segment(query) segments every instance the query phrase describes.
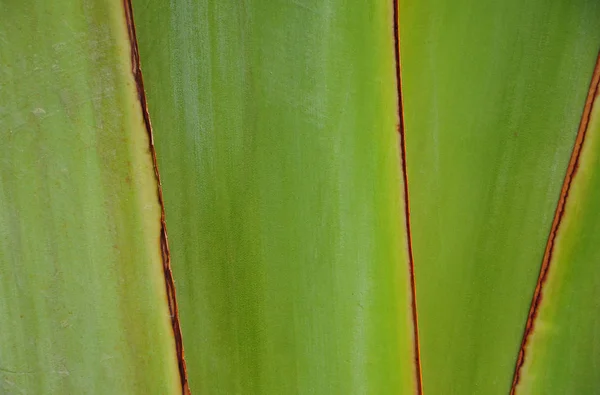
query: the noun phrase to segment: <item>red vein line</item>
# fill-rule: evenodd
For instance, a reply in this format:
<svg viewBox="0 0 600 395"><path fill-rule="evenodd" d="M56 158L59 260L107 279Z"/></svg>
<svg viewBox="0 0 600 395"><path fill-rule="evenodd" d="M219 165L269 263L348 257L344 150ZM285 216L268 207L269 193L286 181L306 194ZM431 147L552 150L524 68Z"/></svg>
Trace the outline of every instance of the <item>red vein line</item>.
<svg viewBox="0 0 600 395"><path fill-rule="evenodd" d="M591 111L594 101L598 95L600 86L600 53L599 53L594 70L578 131L576 139L563 184L544 254L540 272L533 297L532 302L527 320L524 334L520 348L510 394L515 395L520 378L521 370L525 362L527 343L534 329L536 319L543 296L544 286L548 277L556 236L565 212L565 207L572 182L579 167L579 163L582 147L583 146L589 125Z"/></svg>
<svg viewBox="0 0 600 395"><path fill-rule="evenodd" d="M412 236L410 222L410 216L409 193L407 167L405 130L402 89L399 21L399 0L393 0L393 18L395 57L396 79L398 106L398 114L399 120L398 131L400 135L400 146L404 195L405 221L406 233L407 231L410 282L411 292L411 303L413 326L415 370L417 390L418 395L423 394L422 377L418 323L417 302L414 261L412 245Z"/></svg>
<svg viewBox="0 0 600 395"><path fill-rule="evenodd" d="M171 268L170 259L170 254L166 226L164 203L162 188L158 167L151 124L147 104L142 75L140 64L139 53L133 17L133 12L131 0L123 0L126 20L131 48L132 67L132 71L135 81L145 127L149 138L149 147L152 158L155 177L157 185L157 191L158 199L161 209L161 220L160 242L166 290L173 333L175 342L177 362L179 371L182 394L186 395L190 394L188 383L181 330L180 326L174 281Z"/></svg>

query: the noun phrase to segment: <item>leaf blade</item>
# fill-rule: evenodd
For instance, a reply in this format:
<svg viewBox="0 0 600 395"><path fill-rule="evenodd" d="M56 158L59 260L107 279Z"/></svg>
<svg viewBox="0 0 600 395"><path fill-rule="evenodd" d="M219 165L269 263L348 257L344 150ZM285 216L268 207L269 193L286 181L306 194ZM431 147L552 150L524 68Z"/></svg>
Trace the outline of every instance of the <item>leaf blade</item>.
<svg viewBox="0 0 600 395"><path fill-rule="evenodd" d="M424 392L490 394L509 392L517 353L564 172L575 136L582 106L600 38L596 27L600 16L600 9L592 2L554 2L550 8L545 2L480 2L400 1L400 48L405 109L408 171L424 386Z"/></svg>
<svg viewBox="0 0 600 395"><path fill-rule="evenodd" d="M598 258L598 226L597 206L599 191L598 161L600 122L600 106L598 100L598 89L600 78L600 57L590 87L590 100L584 111L580 128L580 138L574 151L556 216L552 237L548 244L545 265L538 281L539 288L530 313L531 326L526 334L522 348L523 356L522 364L518 365L513 386L514 393L543 394L551 391L559 393L593 393L597 388L597 348L595 340L597 336L597 307L595 302L597 293L598 275L594 263Z"/></svg>
<svg viewBox="0 0 600 395"><path fill-rule="evenodd" d="M392 5L381 0L360 9L336 2L195 2L176 1L171 7L157 0L148 5L134 3L143 69L165 191L165 198L191 390L219 393L337 393L397 391L414 394L415 388L408 266L399 169Z"/></svg>
<svg viewBox="0 0 600 395"><path fill-rule="evenodd" d="M0 94L0 132L5 142L1 147L0 184L0 264L2 268L0 314L4 318L0 324L0 388L7 393L134 393L139 391L161 394L181 392L165 290L160 248L160 209L148 139L132 73L131 51L122 1L89 1L84 5L67 2L24 2L3 1L0 17L0 71L3 84Z"/></svg>

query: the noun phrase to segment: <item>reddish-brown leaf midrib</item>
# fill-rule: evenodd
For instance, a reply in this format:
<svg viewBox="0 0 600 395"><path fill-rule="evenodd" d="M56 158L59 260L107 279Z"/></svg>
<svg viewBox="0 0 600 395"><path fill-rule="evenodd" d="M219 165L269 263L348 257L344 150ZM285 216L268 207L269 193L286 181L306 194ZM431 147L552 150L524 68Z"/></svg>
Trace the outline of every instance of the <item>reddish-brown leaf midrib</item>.
<svg viewBox="0 0 600 395"><path fill-rule="evenodd" d="M393 18L395 55L396 77L399 122L398 129L400 136L400 148L403 183L403 191L405 215L405 226L407 234L410 284L411 290L411 304L413 324L414 352L417 393L419 395L423 394L422 378L418 321L416 291L415 272L410 221L410 213L406 150L405 130L403 108L401 69L400 40L399 23L399 7L398 0L393 0Z"/></svg>
<svg viewBox="0 0 600 395"><path fill-rule="evenodd" d="M131 55L132 71L136 85L139 100L145 126L148 136L150 145L149 146L153 162L153 166L157 185L157 195L161 210L161 218L160 245L168 304L175 343L176 351L182 394L186 395L190 394L187 378L187 374L184 353L174 281L171 268L169 248L166 227L164 202L153 137L141 70L137 40L135 30L131 0L123 0L127 26L131 48Z"/></svg>
<svg viewBox="0 0 600 395"><path fill-rule="evenodd" d="M585 139L589 124L590 116L594 101L598 95L600 86L600 53L597 59L580 123L576 139L563 184L554 217L551 229L546 246L539 275L526 324L525 330L519 352L510 394L515 395L520 378L521 370L525 361L526 351L528 340L534 329L535 321L543 295L543 288L547 279L551 263L556 236L562 221L566 203L571 185L579 166L579 161L581 152Z"/></svg>

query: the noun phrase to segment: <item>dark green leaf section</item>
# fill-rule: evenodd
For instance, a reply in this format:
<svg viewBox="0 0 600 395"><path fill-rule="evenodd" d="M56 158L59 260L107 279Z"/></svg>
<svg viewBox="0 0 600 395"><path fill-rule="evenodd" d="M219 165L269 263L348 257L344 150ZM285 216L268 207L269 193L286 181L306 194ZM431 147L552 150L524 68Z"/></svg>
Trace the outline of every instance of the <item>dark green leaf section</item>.
<svg viewBox="0 0 600 395"><path fill-rule="evenodd" d="M415 377L407 248L400 168L392 6L391 1L326 1L153 0L133 2L143 71L163 184L173 268L175 274L191 391L201 394L414 394Z"/></svg>
<svg viewBox="0 0 600 395"><path fill-rule="evenodd" d="M596 79L594 90L595 101L579 157L575 167L559 227L555 237L548 271L532 332L526 344L524 361L515 390L515 394L593 394L598 392L600 380L600 344L598 340L600 336L600 272L598 266L600 259L600 155L600 104Z"/></svg>
<svg viewBox="0 0 600 395"><path fill-rule="evenodd" d="M451 2L440 0L400 0L399 23L408 170L424 390L427 394L505 394L509 392L524 327L565 172L575 137L600 41L600 3L594 0L522 1L463 0Z"/></svg>
<svg viewBox="0 0 600 395"><path fill-rule="evenodd" d="M0 1L0 205L0 394L176 394L181 392L163 273L160 246L160 209L148 138L132 73L131 50L122 1L117 0L61 1Z"/></svg>

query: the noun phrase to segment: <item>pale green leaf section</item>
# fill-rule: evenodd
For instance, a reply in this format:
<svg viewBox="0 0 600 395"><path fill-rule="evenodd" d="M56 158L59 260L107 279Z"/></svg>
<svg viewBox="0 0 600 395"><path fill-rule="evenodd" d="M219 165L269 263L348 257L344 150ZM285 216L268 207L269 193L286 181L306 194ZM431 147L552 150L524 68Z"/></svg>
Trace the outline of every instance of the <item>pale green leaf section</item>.
<svg viewBox="0 0 600 395"><path fill-rule="evenodd" d="M528 342L525 359L516 393L521 395L572 394L598 394L600 379L600 274L598 263L600 258L600 101L596 98L576 172L572 180L563 215L556 237L548 276L543 289L543 294L533 330Z"/></svg>
<svg viewBox="0 0 600 395"><path fill-rule="evenodd" d="M414 394L415 380L407 248L400 168L393 29L393 6L390 1L300 0L173 0L133 1L141 57L164 189L168 228L191 390L199 394L324 394Z"/></svg>
<svg viewBox="0 0 600 395"><path fill-rule="evenodd" d="M527 316L555 209L580 118L600 41L600 3L595 0L506 0L401 0L399 16L409 184L424 387L425 394L471 394L494 395L509 392ZM585 393L549 391L545 394Z"/></svg>
<svg viewBox="0 0 600 395"><path fill-rule="evenodd" d="M132 74L130 47L122 2L118 0L54 1L0 1L0 205L0 394L176 394L181 392L160 253L160 211L148 140Z"/></svg>

